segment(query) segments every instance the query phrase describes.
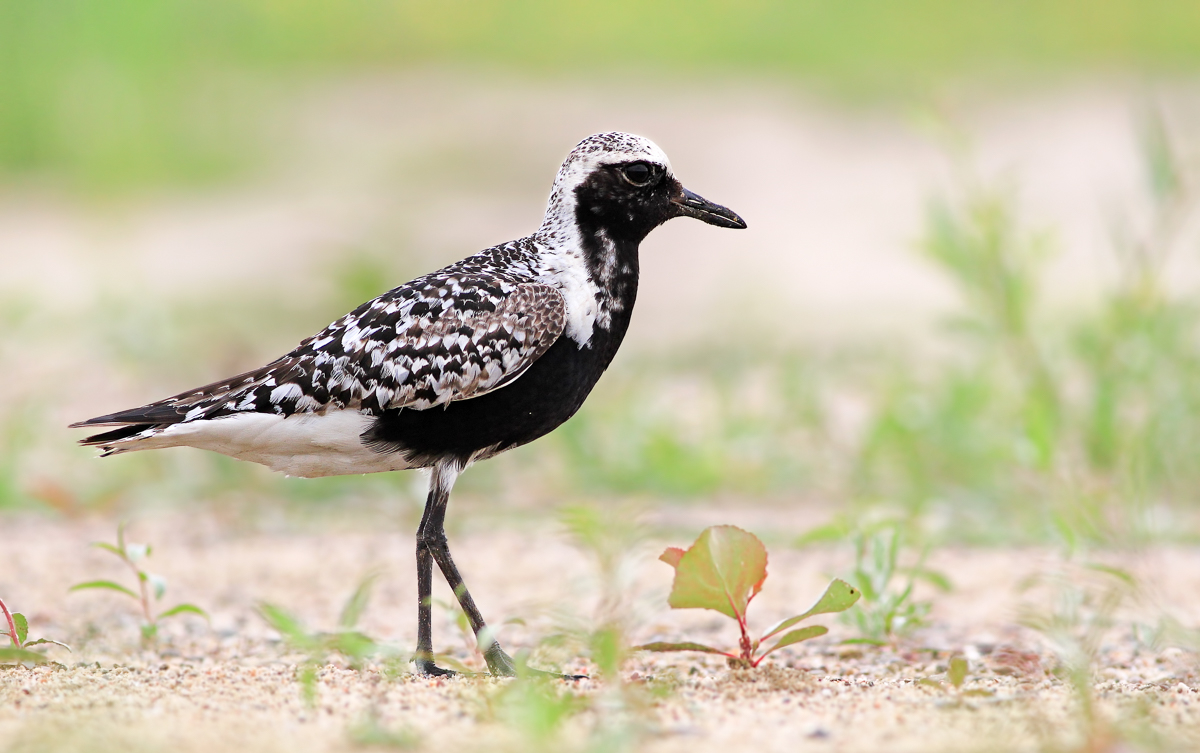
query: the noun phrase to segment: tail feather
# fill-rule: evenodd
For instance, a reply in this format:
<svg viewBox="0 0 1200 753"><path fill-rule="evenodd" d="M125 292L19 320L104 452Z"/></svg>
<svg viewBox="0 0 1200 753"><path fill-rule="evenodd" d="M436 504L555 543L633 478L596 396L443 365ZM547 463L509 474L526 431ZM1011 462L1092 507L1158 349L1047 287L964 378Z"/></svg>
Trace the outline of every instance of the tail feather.
<svg viewBox="0 0 1200 753"><path fill-rule="evenodd" d="M88 446L105 445L129 438L146 430L152 428L153 424L131 424L122 426L114 430L90 436L79 441L80 445Z"/></svg>
<svg viewBox="0 0 1200 753"><path fill-rule="evenodd" d="M182 412L174 405L166 405L159 403L121 411L112 414L108 414L72 424L68 428L80 428L96 426L118 426L152 424L170 424L184 421L186 410Z"/></svg>

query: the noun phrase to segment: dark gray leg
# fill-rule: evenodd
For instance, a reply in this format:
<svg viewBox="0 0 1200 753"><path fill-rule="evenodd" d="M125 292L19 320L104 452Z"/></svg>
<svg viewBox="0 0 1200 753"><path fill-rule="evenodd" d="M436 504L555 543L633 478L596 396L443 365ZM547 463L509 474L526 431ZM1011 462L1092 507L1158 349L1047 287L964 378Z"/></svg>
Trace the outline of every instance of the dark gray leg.
<svg viewBox="0 0 1200 753"><path fill-rule="evenodd" d="M432 657L431 618L432 563L436 562L453 591L478 640L486 625L465 584L451 556L444 530L444 520L450 491L460 469L448 463L436 465L431 474L428 498L417 534L417 562L419 599L417 652L413 659L419 673L430 675L444 675L453 673L434 665ZM489 643L481 648L490 671L493 675L516 676L514 661L503 651L495 640L484 633L482 637Z"/></svg>
<svg viewBox="0 0 1200 753"><path fill-rule="evenodd" d="M434 488L431 482L429 495L418 530L416 549L418 592L418 636L416 652L412 660L419 674L434 676L454 675L453 671L444 669L436 666L433 659L431 618L432 574L433 556L422 541L421 531L425 530L433 508Z"/></svg>

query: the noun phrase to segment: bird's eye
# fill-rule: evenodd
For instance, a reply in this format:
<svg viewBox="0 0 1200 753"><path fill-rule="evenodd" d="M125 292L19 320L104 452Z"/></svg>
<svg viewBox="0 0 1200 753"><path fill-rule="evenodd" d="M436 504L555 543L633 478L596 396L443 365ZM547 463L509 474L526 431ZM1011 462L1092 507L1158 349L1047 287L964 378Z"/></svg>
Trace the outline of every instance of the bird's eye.
<svg viewBox="0 0 1200 753"><path fill-rule="evenodd" d="M639 162L635 162L625 167L623 171L626 179L632 184L636 186L643 186L650 182L653 175L653 171L650 166L645 163Z"/></svg>

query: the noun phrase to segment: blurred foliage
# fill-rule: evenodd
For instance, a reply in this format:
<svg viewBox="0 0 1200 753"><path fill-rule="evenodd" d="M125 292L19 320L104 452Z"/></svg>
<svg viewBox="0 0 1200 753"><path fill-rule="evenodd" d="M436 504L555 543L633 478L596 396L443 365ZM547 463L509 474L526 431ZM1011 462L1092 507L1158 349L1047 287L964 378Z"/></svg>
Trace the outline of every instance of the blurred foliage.
<svg viewBox="0 0 1200 753"><path fill-rule="evenodd" d="M1048 316L1038 294L1052 250L1048 234L1024 229L1009 191L981 185L964 172L958 191L931 204L921 250L959 292L959 312L945 323L942 355L885 347L669 353L631 355L605 378L577 416L549 437L466 473L461 490L466 499L512 490L525 506L641 495L685 501L723 496L836 500L858 523L882 516L915 523L934 540L1004 541L1057 539L1067 544L1193 535L1183 521L1196 514L1200 469L1200 310L1187 293L1167 290L1165 269L1195 204L1196 170L1179 157L1162 124L1152 117L1146 122L1145 161L1153 212L1137 233L1118 229L1113 238L1122 273L1097 299L1073 313ZM312 511L336 501L340 510L392 508L399 497L411 514L420 508L419 478L406 473L310 480L284 479L248 464L198 452L139 453L97 466L62 458L66 442L46 438L55 380L23 387L0 422L0 508L50 507L64 512L202 501L237 509L239 517L271 516L269 500ZM66 323L14 306L3 348L12 354L68 331L106 367L170 386L237 370L251 341L295 337L295 301L169 302L147 297L126 306L101 298L104 315ZM344 275L330 295L335 307L377 293L375 279L392 276L365 262Z"/></svg>
<svg viewBox="0 0 1200 753"><path fill-rule="evenodd" d="M114 0L110 2L0 0L0 176L35 175L84 188L110 190L182 181L209 180L238 173L262 156L271 126L261 117L290 84L333 74L434 65L505 68L540 75L659 75L672 80L751 73L795 78L841 92L909 91L972 73L1032 75L1088 69L1194 70L1200 61L1200 6L1186 0L1013 0L1009 2L926 0L892 3L871 0L804 0L566 3L537 0L421 3L404 0L366 0L354 3L259 0Z"/></svg>
<svg viewBox="0 0 1200 753"><path fill-rule="evenodd" d="M1042 237L1021 234L1004 195L968 185L955 203L934 205L924 248L960 291L965 314L950 323L956 347L953 363L930 376L904 371L876 416L857 469L862 493L895 495L914 511L931 504L982 504L1011 512L1018 527L1038 524L1022 499L1037 500L1068 545L1078 537L1134 536L1162 532L1177 506L1195 507L1200 465L1191 449L1200 437L1200 394L1192 386L1200 375L1200 312L1189 297L1167 291L1164 266L1178 244L1182 219L1195 208L1195 178L1178 158L1159 121L1152 118L1147 129L1146 158L1154 207L1149 228L1139 236L1118 233L1113 241L1123 267L1118 279L1093 308L1060 325L1039 312L1035 292L1048 256Z"/></svg>
<svg viewBox="0 0 1200 753"><path fill-rule="evenodd" d="M726 495L836 500L852 511L885 510L951 539L1060 538L1066 540L1187 533L1172 522L1196 511L1200 458L1191 450L1200 438L1200 311L1191 296L1167 289L1166 270L1200 182L1157 117L1144 120L1144 159L1153 211L1148 227L1117 217L1113 238L1121 277L1086 308L1051 317L1038 296L1053 249L1050 233L1025 229L1008 188L980 184L963 168L957 190L930 205L920 251L957 290L962 305L940 334L945 347L937 358L875 342L819 349L781 343L776 350L626 354L575 418L543 441L472 470L462 481L465 496L516 488L528 503L643 495L688 500ZM234 0L211 2L22 3L0 0L0 181L32 176L103 190L227 176L263 150L264 114L289 86L325 76L427 64L499 64L534 74L644 76L776 75L847 90L923 87L970 73L1110 66L1191 69L1200 58L1200 5L1162 2L866 3L711 3L580 6L531 2L423 5L380 1L341 5ZM66 314L15 295L0 303L0 357L16 358L49 340L86 353L101 368L159 395L236 372L266 348L284 350L328 321L320 311L344 311L414 271L360 248L331 283L327 308L286 292L245 301L100 293L93 316ZM421 504L408 474L297 481L221 457L186 451L138 454L100 465L74 463L61 436L48 437L61 396L77 389L78 380L50 369L12 384L0 414L0 510L42 506L65 512L200 501L237 507L245 517L268 515L265 498L314 509L327 500L381 508L401 497L411 512Z"/></svg>

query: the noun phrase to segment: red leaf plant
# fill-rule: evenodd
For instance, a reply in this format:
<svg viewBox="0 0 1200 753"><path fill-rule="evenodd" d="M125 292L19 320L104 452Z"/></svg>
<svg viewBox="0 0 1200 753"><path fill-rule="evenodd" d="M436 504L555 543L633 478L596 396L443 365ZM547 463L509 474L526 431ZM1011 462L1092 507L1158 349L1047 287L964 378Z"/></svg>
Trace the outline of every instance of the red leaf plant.
<svg viewBox="0 0 1200 753"><path fill-rule="evenodd" d="M736 527L727 525L707 528L689 549L668 547L659 558L675 569L674 583L668 601L672 609L695 608L712 609L736 620L740 631L739 652L735 654L694 642L655 642L636 647L648 651L693 651L723 655L740 666L757 667L766 656L779 649L827 633L825 626L814 625L788 631L796 624L815 615L840 612L850 608L860 597L859 591L844 581L835 579L812 607L801 614L782 620L756 640L750 637L746 615L749 604L760 591L767 575L767 550L755 535ZM763 644L780 633L784 633L770 648L760 651Z"/></svg>

